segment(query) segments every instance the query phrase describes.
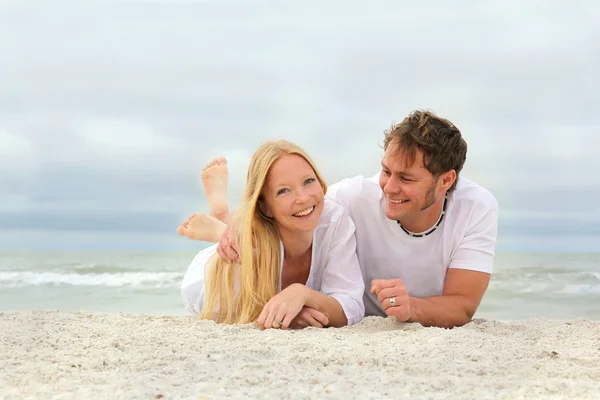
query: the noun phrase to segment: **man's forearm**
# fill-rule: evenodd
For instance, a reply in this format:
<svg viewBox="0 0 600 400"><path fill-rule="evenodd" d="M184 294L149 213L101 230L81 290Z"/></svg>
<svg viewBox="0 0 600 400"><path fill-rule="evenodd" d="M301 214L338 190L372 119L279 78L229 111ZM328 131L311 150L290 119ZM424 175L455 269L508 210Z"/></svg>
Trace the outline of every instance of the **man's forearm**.
<svg viewBox="0 0 600 400"><path fill-rule="evenodd" d="M340 303L336 299L332 297L306 287L306 294L305 292L306 299L305 306L313 308L327 315L329 320L329 326L338 327L346 326L348 322L347 318Z"/></svg>
<svg viewBox="0 0 600 400"><path fill-rule="evenodd" d="M408 322L418 322L425 326L433 326L446 328L450 328L463 325L470 322L478 306L473 306L472 302L467 299L463 296L455 295L446 295L444 296L437 296L422 298L410 297L410 303L412 311L412 315Z"/></svg>

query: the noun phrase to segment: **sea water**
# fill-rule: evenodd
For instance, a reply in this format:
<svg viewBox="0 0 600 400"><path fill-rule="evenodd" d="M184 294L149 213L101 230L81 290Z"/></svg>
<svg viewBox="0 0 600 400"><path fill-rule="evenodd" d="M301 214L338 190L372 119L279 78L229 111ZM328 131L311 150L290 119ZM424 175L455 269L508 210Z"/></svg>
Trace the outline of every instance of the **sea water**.
<svg viewBox="0 0 600 400"><path fill-rule="evenodd" d="M0 256L0 311L42 309L66 311L113 312L129 312L174 315L186 315L187 311L183 307L178 286L195 252L47 252L1 251ZM516 320L538 317L562 319L585 318L600 321L600 253L499 253L496 257L494 273L476 317L506 320Z"/></svg>

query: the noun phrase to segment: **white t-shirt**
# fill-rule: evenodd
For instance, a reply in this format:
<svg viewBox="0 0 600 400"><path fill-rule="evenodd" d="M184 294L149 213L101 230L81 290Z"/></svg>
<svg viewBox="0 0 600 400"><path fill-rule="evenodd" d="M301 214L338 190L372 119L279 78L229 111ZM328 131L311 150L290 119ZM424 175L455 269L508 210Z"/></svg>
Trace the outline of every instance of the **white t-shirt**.
<svg viewBox="0 0 600 400"><path fill-rule="evenodd" d="M357 252L365 283L365 291L364 300L366 315L386 315L375 295L369 293L372 279L402 279L410 295L418 298L441 295L448 267L492 273L497 233L498 215L498 204L491 193L473 182L463 177L459 177L456 190L449 194L446 212L443 220L434 232L424 237L412 237L405 233L395 220L388 219L385 214L385 197L379 185L379 173L370 178L358 177L343 180L329 187L326 197L344 206L353 220L356 228Z"/></svg>
<svg viewBox="0 0 600 400"><path fill-rule="evenodd" d="M364 283L356 252L356 244L354 224L343 207L330 200L325 199L324 209L319 219L319 223L313 234L312 261L306 286L336 299L340 304L350 325L358 323L364 316L364 305L363 301ZM181 285L181 292L184 304L191 312L200 313L205 297L205 266L215 252L217 244L199 252L188 268ZM284 249L281 243L281 255L280 278L283 264ZM281 278L278 286L281 290Z"/></svg>

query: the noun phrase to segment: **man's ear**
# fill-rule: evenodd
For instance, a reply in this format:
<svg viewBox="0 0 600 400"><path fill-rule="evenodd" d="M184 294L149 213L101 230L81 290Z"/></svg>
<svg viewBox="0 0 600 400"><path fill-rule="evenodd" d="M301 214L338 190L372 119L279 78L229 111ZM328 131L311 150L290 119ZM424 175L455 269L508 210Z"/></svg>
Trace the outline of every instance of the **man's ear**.
<svg viewBox="0 0 600 400"><path fill-rule="evenodd" d="M439 181L441 185L441 189L447 191L453 184L456 181L457 177L456 170L452 169L442 174L441 175Z"/></svg>

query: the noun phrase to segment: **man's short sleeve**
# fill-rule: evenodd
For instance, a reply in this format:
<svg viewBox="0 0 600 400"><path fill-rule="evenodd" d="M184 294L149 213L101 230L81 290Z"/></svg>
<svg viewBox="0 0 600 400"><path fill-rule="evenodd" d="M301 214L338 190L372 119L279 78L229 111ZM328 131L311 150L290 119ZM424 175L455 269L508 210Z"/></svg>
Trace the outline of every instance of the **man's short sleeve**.
<svg viewBox="0 0 600 400"><path fill-rule="evenodd" d="M497 238L498 216L498 208L490 208L481 203L479 208L472 215L467 231L452 257L449 268L464 269L483 272L492 273L495 254L495 250Z"/></svg>

